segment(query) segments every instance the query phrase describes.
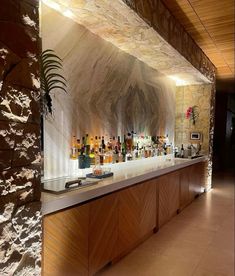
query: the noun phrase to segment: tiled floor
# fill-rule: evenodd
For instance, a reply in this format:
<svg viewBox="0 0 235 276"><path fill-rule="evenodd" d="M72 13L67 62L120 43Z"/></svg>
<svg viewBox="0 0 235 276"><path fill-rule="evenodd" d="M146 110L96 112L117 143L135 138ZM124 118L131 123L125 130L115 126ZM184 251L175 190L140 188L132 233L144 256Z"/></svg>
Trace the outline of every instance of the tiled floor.
<svg viewBox="0 0 235 276"><path fill-rule="evenodd" d="M128 255L119 262L103 271L100 275L105 276L205 276L234 276L234 193L235 177L230 174L219 174L213 181L214 188L209 192L197 199L189 206L162 228L154 235Z"/></svg>

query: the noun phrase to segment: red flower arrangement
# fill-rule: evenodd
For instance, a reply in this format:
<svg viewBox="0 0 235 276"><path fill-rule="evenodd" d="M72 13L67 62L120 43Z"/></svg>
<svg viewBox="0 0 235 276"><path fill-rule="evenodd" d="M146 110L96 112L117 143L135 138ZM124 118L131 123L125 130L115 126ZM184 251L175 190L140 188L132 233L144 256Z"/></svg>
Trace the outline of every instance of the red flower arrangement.
<svg viewBox="0 0 235 276"><path fill-rule="evenodd" d="M195 106L189 107L188 108L186 112L186 119L192 120L194 126L198 117L199 117L198 106L194 105Z"/></svg>

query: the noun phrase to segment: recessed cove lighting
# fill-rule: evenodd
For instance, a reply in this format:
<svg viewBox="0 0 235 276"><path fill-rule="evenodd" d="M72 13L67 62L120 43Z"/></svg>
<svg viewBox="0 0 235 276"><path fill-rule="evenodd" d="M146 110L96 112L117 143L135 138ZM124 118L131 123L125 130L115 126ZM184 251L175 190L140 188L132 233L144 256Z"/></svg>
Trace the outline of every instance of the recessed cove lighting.
<svg viewBox="0 0 235 276"><path fill-rule="evenodd" d="M42 2L51 8L57 11L61 11L61 8L59 4L51 0L42 0Z"/></svg>
<svg viewBox="0 0 235 276"><path fill-rule="evenodd" d="M181 79L178 77L174 75L168 77L175 81L176 86L182 86L187 85L187 82L186 81Z"/></svg>
<svg viewBox="0 0 235 276"><path fill-rule="evenodd" d="M68 9L64 11L63 14L65 17L72 18L74 14Z"/></svg>

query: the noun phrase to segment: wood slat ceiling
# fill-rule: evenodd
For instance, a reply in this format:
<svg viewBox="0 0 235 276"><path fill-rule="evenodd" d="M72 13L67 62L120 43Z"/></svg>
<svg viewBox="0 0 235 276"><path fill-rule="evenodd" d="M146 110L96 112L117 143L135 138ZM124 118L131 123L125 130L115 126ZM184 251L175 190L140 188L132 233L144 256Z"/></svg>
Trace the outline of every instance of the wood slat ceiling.
<svg viewBox="0 0 235 276"><path fill-rule="evenodd" d="M225 0L221 1L217 0L162 0L171 12L185 28L199 46L214 64L217 68L217 79L234 79L234 22L234 0Z"/></svg>

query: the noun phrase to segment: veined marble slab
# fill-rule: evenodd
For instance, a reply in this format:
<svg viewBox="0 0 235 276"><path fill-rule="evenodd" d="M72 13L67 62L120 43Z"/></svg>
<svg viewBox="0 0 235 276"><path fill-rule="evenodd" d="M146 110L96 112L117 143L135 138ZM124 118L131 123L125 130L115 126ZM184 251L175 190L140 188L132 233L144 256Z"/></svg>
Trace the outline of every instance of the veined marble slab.
<svg viewBox="0 0 235 276"><path fill-rule="evenodd" d="M110 137L133 131L147 135L168 135L170 141L174 143L175 96L175 83L171 80L135 57L121 50L72 20L43 5L42 14L42 40L44 49L54 49L63 60L64 68L64 74L68 81L68 94L61 92L55 91L53 99L54 116L45 120L44 159L44 168L45 178L61 177L69 173L69 158L72 136L82 137L86 133L101 136L106 134Z"/></svg>
<svg viewBox="0 0 235 276"><path fill-rule="evenodd" d="M143 181L183 168L199 162L205 161L207 157L201 157L194 159L180 159L167 156L165 157L156 157L144 159L143 160L131 161L113 165L111 170L114 172L114 176L100 181L95 185L89 187L85 187L81 189L74 190L60 195L54 195L42 192L42 209L43 215L46 215L87 201L109 193L117 191Z"/></svg>

